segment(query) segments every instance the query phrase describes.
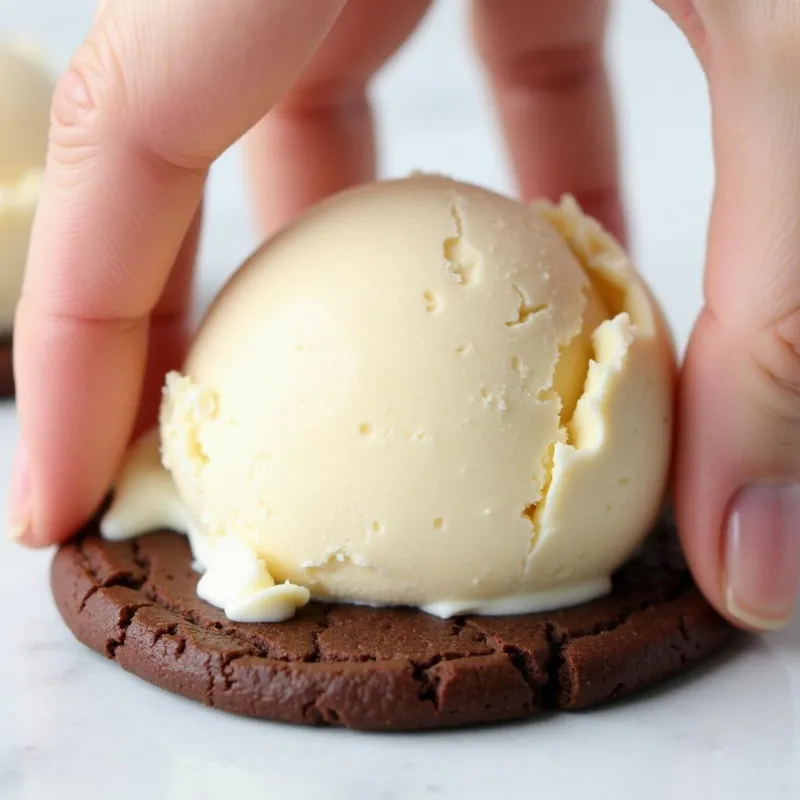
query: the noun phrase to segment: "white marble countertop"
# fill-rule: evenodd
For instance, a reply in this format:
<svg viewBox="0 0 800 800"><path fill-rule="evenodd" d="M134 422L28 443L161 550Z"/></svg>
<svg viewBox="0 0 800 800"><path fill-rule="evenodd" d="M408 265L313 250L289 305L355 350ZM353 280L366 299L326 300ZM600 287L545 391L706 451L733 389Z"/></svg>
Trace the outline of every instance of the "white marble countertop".
<svg viewBox="0 0 800 800"><path fill-rule="evenodd" d="M486 795L555 798L735 799L800 797L800 622L768 638L750 639L687 677L640 698L600 710L489 729L419 735L364 735L335 730L309 730L240 719L200 707L149 686L77 644L60 621L50 598L47 580L50 553L28 553L0 541L0 605L4 610L0 641L0 796L3 800L98 797L191 800L214 798L286 797L292 800L442 798L482 798ZM704 84L694 60L678 33L646 0L622 0L614 22L611 51L624 147L625 180L636 259L665 303L679 340L683 343L700 302L703 245L713 173ZM479 78L461 31L461 0L441 0L414 42L383 75L377 88L385 174L404 174L415 168L435 169L501 189L509 189L508 174ZM253 245L235 152L222 158L211 179L207 232L200 267L202 297L208 297ZM63 65L91 19L91 0L0 0L0 33L25 31L51 48L57 66ZM0 485L6 485L17 432L14 408L0 407Z"/></svg>

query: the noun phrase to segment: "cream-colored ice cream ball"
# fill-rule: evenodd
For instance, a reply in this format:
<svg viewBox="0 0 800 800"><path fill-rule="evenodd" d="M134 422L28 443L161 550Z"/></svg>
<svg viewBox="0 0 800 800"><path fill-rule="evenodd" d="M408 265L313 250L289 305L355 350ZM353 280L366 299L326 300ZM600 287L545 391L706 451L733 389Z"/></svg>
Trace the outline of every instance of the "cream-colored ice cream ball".
<svg viewBox="0 0 800 800"><path fill-rule="evenodd" d="M252 547L274 579L304 586L318 599L419 606L437 614L525 612L578 602L608 591L610 574L642 543L662 503L670 452L674 359L668 335L650 295L619 245L572 201L530 206L476 187L432 175L359 186L313 208L255 254L224 288L203 321L183 371L167 378L160 425L162 456L203 550L231 537Z"/></svg>

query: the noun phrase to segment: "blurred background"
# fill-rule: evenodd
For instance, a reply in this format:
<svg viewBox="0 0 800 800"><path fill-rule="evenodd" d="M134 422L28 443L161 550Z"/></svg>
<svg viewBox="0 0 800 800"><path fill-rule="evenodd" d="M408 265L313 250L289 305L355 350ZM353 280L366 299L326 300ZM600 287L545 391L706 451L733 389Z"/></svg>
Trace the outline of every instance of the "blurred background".
<svg viewBox="0 0 800 800"><path fill-rule="evenodd" d="M681 34L652 3L641 0L616 0L609 44L609 58L618 109L625 197L627 202L633 255L639 269L649 278L666 309L680 346L684 345L701 302L703 256L713 177L707 97L702 74ZM478 67L472 56L466 25L468 4L464 0L438 0L414 37L376 80L373 89L380 135L382 176L403 176L415 169L436 171L507 192L514 191L503 147ZM199 302L203 305L255 245L242 179L238 148L234 148L217 163L210 181L205 232L199 266ZM55 69L63 69L91 23L95 0L0 0L0 35L24 35L46 47Z"/></svg>

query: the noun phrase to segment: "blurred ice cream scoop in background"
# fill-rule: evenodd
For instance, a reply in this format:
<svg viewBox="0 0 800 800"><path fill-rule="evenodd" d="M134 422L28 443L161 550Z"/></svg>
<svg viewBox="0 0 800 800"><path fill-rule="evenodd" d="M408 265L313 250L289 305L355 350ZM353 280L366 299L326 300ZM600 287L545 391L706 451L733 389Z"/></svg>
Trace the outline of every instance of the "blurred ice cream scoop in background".
<svg viewBox="0 0 800 800"><path fill-rule="evenodd" d="M31 227L45 164L51 100L54 88L54 79L40 53L33 46L16 42L0 42L0 332L8 332L12 326L15 307L20 295Z"/></svg>

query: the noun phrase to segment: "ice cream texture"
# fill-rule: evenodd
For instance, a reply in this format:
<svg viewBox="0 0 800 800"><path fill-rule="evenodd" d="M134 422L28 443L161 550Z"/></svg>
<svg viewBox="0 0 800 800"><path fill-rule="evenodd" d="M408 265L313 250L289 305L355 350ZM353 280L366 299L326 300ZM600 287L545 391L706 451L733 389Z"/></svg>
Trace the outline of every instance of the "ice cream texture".
<svg viewBox="0 0 800 800"><path fill-rule="evenodd" d="M225 286L204 319L182 372L167 375L160 420L160 441L152 435L124 467L102 529L112 539L166 525L189 533L196 560L209 572L225 588L209 601L223 607L243 601L237 588L251 580L248 598L261 591L260 609L247 619L286 617L308 600L417 606L435 615L523 613L574 604L607 593L611 575L643 541L662 503L670 456L674 354L659 311L619 244L570 199L528 206L483 189L431 175L355 187L318 205L260 249ZM257 561L275 584L254 589L251 573ZM270 589L282 611L267 610Z"/></svg>
<svg viewBox="0 0 800 800"><path fill-rule="evenodd" d="M51 101L54 86L52 77L39 53L30 46L16 43L0 43L0 331L8 331L12 327L15 308L20 296L31 228L45 165Z"/></svg>

